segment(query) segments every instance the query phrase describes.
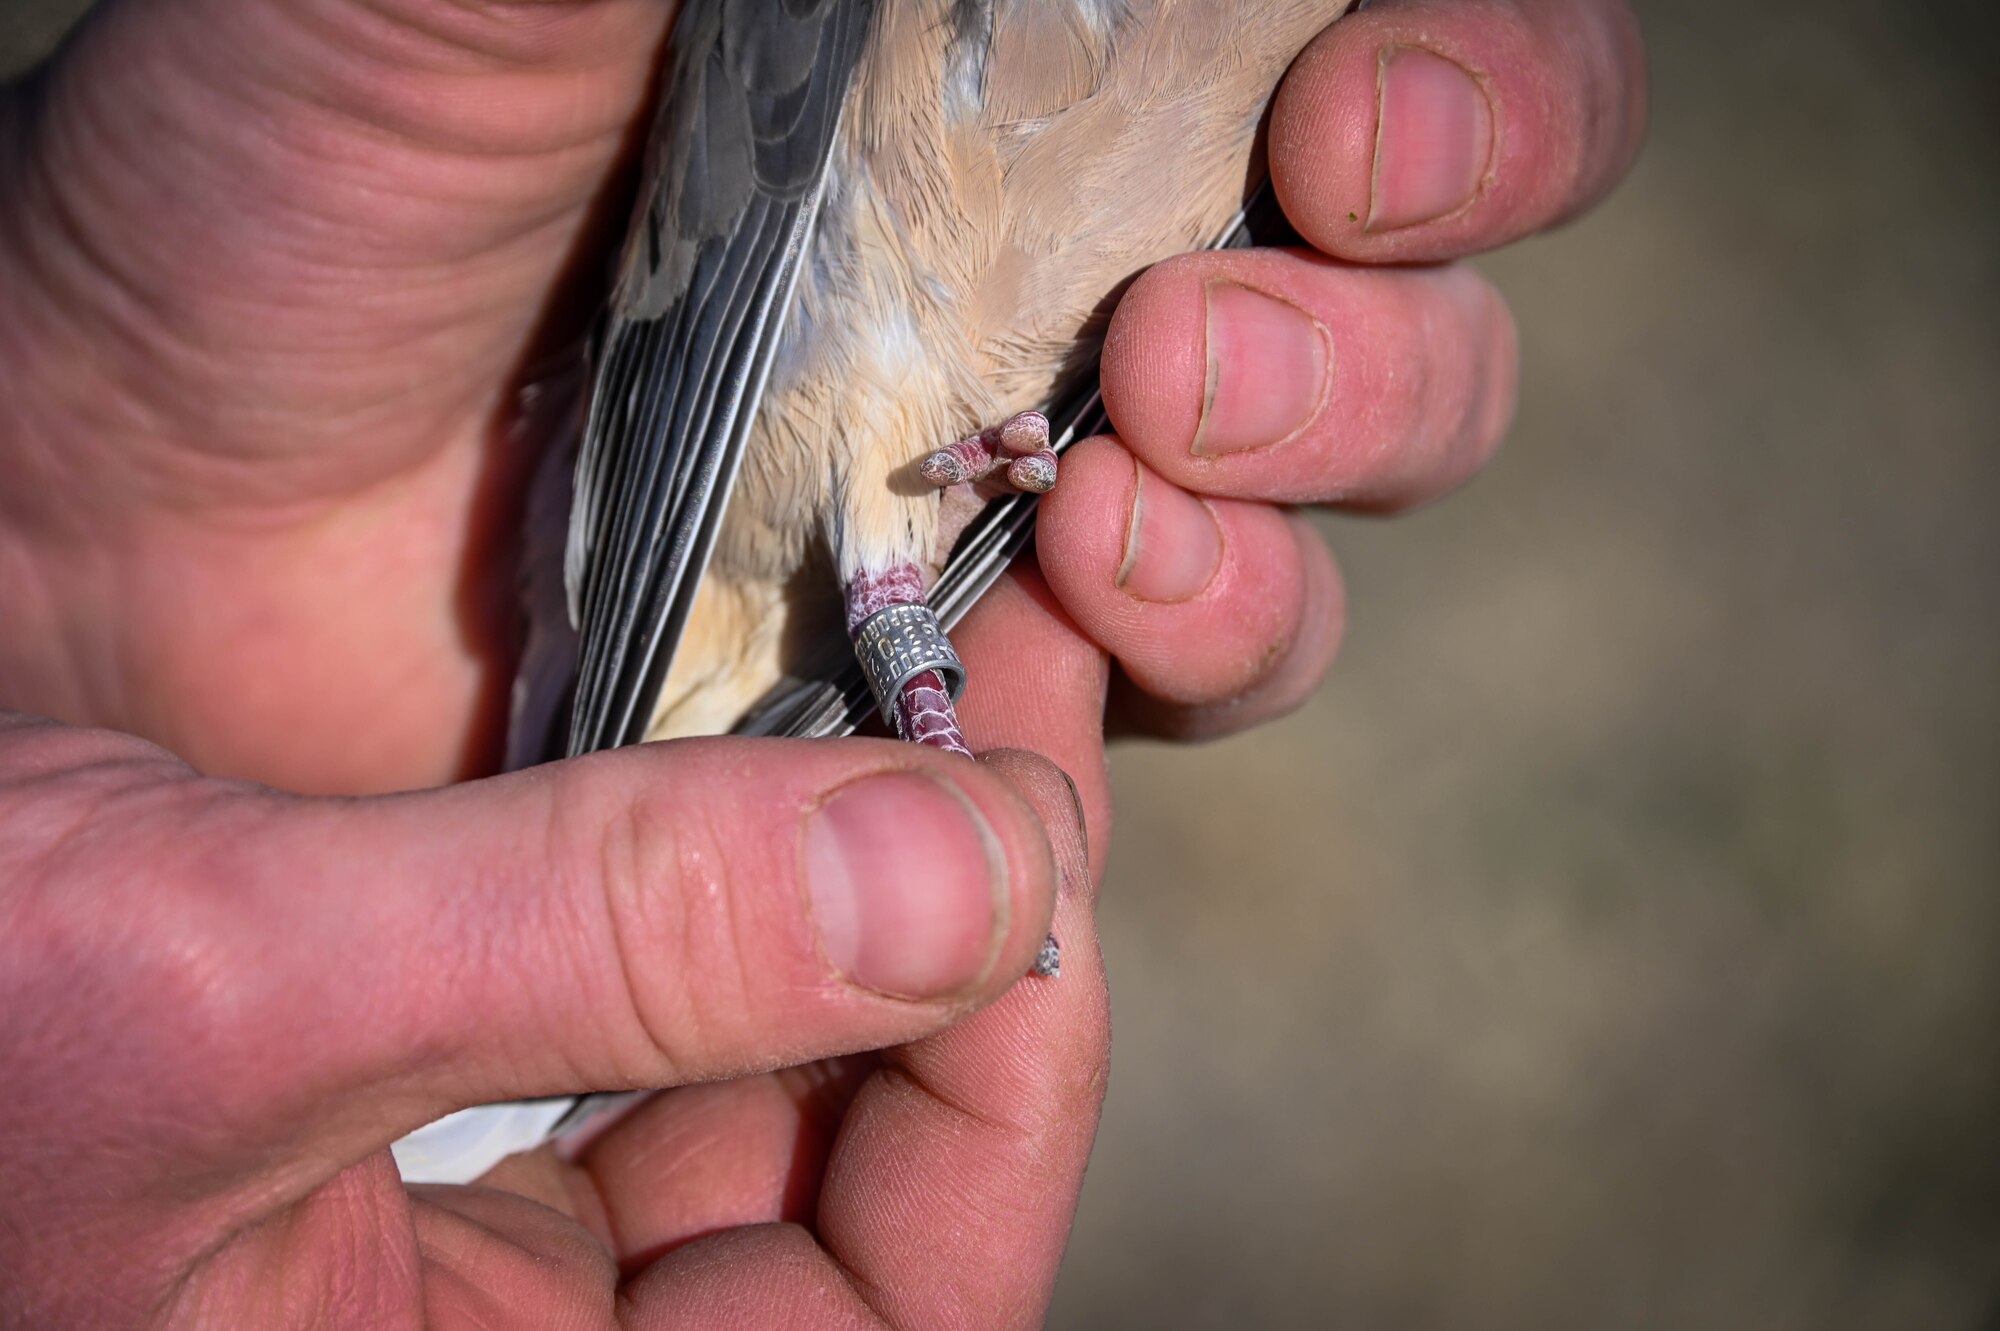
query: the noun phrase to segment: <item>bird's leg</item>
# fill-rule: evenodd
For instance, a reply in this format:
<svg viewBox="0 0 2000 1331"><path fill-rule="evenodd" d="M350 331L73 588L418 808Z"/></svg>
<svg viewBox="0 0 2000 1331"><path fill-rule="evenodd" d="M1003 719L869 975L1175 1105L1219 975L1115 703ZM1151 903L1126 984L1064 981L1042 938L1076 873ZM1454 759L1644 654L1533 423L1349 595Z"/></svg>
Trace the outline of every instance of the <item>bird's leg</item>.
<svg viewBox="0 0 2000 1331"><path fill-rule="evenodd" d="M1058 456L1050 446L1050 423L1041 412L1019 413L1003 423L933 452L920 465L921 476L940 489L967 483L990 483L1005 489L1041 494L1053 489L1058 475Z"/></svg>
<svg viewBox="0 0 2000 1331"><path fill-rule="evenodd" d="M924 575L913 563L900 562L880 570L862 569L847 586L848 629L885 715L902 739L970 756L955 710L954 695L963 685L963 671L926 603ZM1057 478L1058 456L1050 446L1050 422L1042 413L1029 411L930 454L919 466L925 479L942 488L987 484L1041 495L1053 488Z"/></svg>
<svg viewBox="0 0 2000 1331"><path fill-rule="evenodd" d="M936 643L949 649L927 608L923 574L913 563L900 562L880 571L862 570L847 586L848 628L880 700L893 688L893 703L884 701L884 710L900 738L972 757L959 725L947 672L957 669L956 658L919 671L900 681L876 675L877 661L892 661L913 639L934 632ZM914 664L927 664L919 641L917 654L903 659ZM891 673L904 673L890 665Z"/></svg>

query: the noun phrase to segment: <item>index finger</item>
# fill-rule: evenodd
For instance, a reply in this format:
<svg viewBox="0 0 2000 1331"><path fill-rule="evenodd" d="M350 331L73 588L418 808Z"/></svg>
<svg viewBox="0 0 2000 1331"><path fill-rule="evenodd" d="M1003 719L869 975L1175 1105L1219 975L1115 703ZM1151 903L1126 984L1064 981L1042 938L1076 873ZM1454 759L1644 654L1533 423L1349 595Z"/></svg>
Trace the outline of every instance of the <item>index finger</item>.
<svg viewBox="0 0 2000 1331"><path fill-rule="evenodd" d="M1290 221L1307 240L1329 255L1364 262L1438 261L1490 250L1561 222L1594 204L1626 173L1644 137L1648 76L1643 46L1627 0L1381 0L1330 27L1297 60L1274 104L1270 136L1270 176Z"/></svg>

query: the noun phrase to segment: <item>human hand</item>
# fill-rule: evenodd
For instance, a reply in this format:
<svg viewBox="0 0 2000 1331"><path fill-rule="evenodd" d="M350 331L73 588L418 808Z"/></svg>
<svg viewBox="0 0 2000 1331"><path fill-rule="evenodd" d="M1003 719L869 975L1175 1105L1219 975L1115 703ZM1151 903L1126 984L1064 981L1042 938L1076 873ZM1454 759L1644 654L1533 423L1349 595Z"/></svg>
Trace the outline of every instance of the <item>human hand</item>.
<svg viewBox="0 0 2000 1331"><path fill-rule="evenodd" d="M565 244L587 253L590 204L645 79L612 77L637 65L649 6L606 1L557 9L326 6L315 26L190 0L176 8L124 4L103 15L41 90L38 123L12 122L5 150L25 185L1 228L0 274L22 298L0 324L9 474L29 481L0 498L0 545L13 624L0 669L20 706L137 729L166 740L208 766L315 789L367 790L431 783L487 764L506 676L512 505L536 432L512 389L524 358L574 337L576 318L528 313L557 289ZM1142 394L1206 385L1205 337L1183 307L1148 315L1143 298L1175 273L1168 264L1138 286L1116 323L1105 374L1114 420L1161 474L1217 499L1222 568L1191 599L1145 603L1116 590L1102 532L1126 530L1134 472L1103 469L1109 443L1082 451L1048 512L1043 548L1066 608L1121 655L1128 676L1167 700L1149 719L1179 733L1205 733L1280 709L1316 681L1338 635L1337 585L1323 551L1238 497L1408 502L1445 487L1490 448L1380 388L1410 374L1512 380L1454 343L1436 308L1353 293L1353 304L1406 334L1354 384L1357 349L1335 344L1335 403L1416 433L1337 434L1331 415L1287 444L1234 458L1188 461L1197 390L1174 452L1154 454ZM1431 259L1414 237L1451 231L1452 218L1370 238L1314 230L1310 180L1342 176L1284 138L1280 104L1272 163L1294 223L1328 250L1355 258ZM336 1239L380 1231L312 1228L335 1191L286 1192L276 1228ZM1028 578L981 611L1061 618ZM1330 295L1307 287L1266 286L1334 323ZM1050 748L1049 719L989 712ZM1492 243L1538 218L1516 207L1481 243ZM1182 544L1141 526L1145 555ZM91 78L93 58L141 77ZM731 1287L724 1262L704 1289L726 1297ZM1183 263L1270 262L1276 256L1222 256ZM754 1119L756 1094L721 1102ZM1173 492L1147 480L1156 516ZM1425 33L1448 31L1457 9L1435 15ZM1389 4L1350 25L1413 12ZM1024 1261L1030 1289L1053 1264ZM123 154L139 170L93 171ZM982 654L980 679L1006 679ZM1134 567L1133 591L1159 585Z"/></svg>
<svg viewBox="0 0 2000 1331"><path fill-rule="evenodd" d="M1380 0L1324 32L1290 70L1271 115L1270 166L1280 203L1312 249L1192 254L1157 266L1136 281L1115 311L1103 360L1103 394L1117 437L1082 443L1064 459L1063 483L1042 502L1037 549L1049 583L1082 630L1119 660L1113 711L1122 727L1189 739L1229 733L1282 714L1307 698L1332 663L1345 612L1338 572L1319 534L1281 505L1328 504L1372 513L1405 509L1453 490L1491 458L1514 412L1518 350L1504 301L1478 273L1446 261L1503 245L1571 218L1599 199L1627 170L1645 132L1646 74L1643 48L1625 0Z"/></svg>
<svg viewBox="0 0 2000 1331"><path fill-rule="evenodd" d="M359 800L305 799L207 777L134 738L0 717L0 1001L0 1326L222 1326L1027 1326L1039 1324L1055 1276L1103 1091L1108 1027L1078 795L1048 762L1007 751L975 764L895 741L692 741L632 748L445 790ZM965 700L974 742L1095 733L1105 665L1028 576L1004 583L963 630L989 666ZM403 1187L385 1147L443 1111L498 1098L680 1084L631 1112L566 1164L546 1150L507 1162L479 1188ZM1010 986L1031 962L1052 916L1065 943L1063 979ZM1101 807L1101 757L1087 738L1061 757Z"/></svg>

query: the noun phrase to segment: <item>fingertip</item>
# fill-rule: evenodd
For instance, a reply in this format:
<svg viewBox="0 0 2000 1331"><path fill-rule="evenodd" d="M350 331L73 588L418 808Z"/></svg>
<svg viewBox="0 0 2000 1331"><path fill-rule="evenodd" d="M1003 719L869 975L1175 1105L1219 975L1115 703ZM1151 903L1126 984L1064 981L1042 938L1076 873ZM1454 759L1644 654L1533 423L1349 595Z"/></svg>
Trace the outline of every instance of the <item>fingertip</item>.
<svg viewBox="0 0 2000 1331"><path fill-rule="evenodd" d="M999 996L1027 970L1046 933L1063 871L1056 847L1078 839L1062 803L1023 793L1061 783L1042 760L1010 756L995 767L897 741L704 739L635 746L480 783L347 806L311 805L322 833L369 847L370 888L348 903L377 941L352 979L387 1016L364 1026L373 1075L406 1077L418 1056L433 1113L479 1100L671 1084L749 1072L919 1038Z"/></svg>
<svg viewBox="0 0 2000 1331"><path fill-rule="evenodd" d="M1128 673L1113 685L1114 732L1144 735L1184 742L1203 742L1233 735L1285 716L1309 700L1325 680L1339 652L1346 626L1346 597L1343 577L1328 544L1308 517L1296 512L1284 514L1294 543L1300 589L1297 614L1262 674L1235 693L1194 700L1145 687L1146 676Z"/></svg>
<svg viewBox="0 0 2000 1331"><path fill-rule="evenodd" d="M1197 498L1136 460L1113 440L1093 441L1064 485L1071 490L1052 510L1038 538L1038 554L1049 584L1078 625L1117 658L1125 673L1152 691L1183 705L1210 702L1242 693L1286 648L1298 619L1303 591L1299 553L1283 512L1261 503ZM1188 594L1152 600L1130 557L1136 535L1140 560L1162 557L1170 571L1185 566L1201 584ZM1178 511L1187 521L1178 528L1164 520ZM1149 542L1184 548L1146 551Z"/></svg>
<svg viewBox="0 0 2000 1331"><path fill-rule="evenodd" d="M1378 115L1372 101L1359 90L1374 86L1380 54L1355 31L1368 20L1358 14L1339 21L1309 44L1287 73L1272 106L1268 141L1270 182L1286 216L1303 238L1325 253L1341 255L1367 235L1373 155Z"/></svg>
<svg viewBox="0 0 2000 1331"><path fill-rule="evenodd" d="M1288 218L1304 237L1325 253L1363 262L1430 262L1481 252L1557 224L1595 203L1628 169L1646 133L1647 63L1635 20L1624 0L1555 0L1543 5L1464 5L1455 0L1409 0L1357 13L1330 26L1296 61L1274 103L1270 135L1271 179Z"/></svg>
<svg viewBox="0 0 2000 1331"><path fill-rule="evenodd" d="M1085 834L1077 824L1075 806L1050 794L1066 781L1060 768L1042 756L1020 749L1000 749L981 754L973 764L954 762L954 778L991 827L1007 905L994 941L993 964L980 980L980 999L995 997L1026 973L1046 935L1062 887L1073 871L1073 847L1084 843Z"/></svg>
<svg viewBox="0 0 2000 1331"><path fill-rule="evenodd" d="M1066 771L1040 754L1018 749L999 749L980 756L981 765L1004 777L1035 815L1047 842L1055 892L1088 891L1092 883L1087 813L1079 785Z"/></svg>
<svg viewBox="0 0 2000 1331"><path fill-rule="evenodd" d="M1095 638L1098 625L1079 611L1084 604L1068 594L1080 571L1109 569L1113 578L1122 561L1138 486L1137 461L1121 440L1101 437L1080 442L1066 454L1064 483L1042 500L1035 537L1043 576L1069 614Z"/></svg>
<svg viewBox="0 0 2000 1331"><path fill-rule="evenodd" d="M1221 533L1223 553L1217 572L1199 596L1180 604L1146 606L1118 657L1128 676L1155 695L1177 703L1198 704L1237 697L1255 685L1289 649L1302 615L1304 591L1303 570L1286 511L1256 502L1211 500L1206 505Z"/></svg>

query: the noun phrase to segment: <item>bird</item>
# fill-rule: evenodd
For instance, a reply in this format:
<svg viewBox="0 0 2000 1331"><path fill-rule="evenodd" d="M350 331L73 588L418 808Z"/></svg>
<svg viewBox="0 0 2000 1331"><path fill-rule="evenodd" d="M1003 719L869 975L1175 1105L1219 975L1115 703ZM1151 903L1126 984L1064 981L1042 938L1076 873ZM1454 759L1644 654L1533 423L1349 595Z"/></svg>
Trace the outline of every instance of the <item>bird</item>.
<svg viewBox="0 0 2000 1331"><path fill-rule="evenodd" d="M1036 497L1059 483L1061 446L1102 426L1095 365L1109 310L1133 276L1171 255L1244 239L1264 180L1261 128L1285 69L1354 0L683 0L673 27L628 229L593 350L573 459L555 450L530 505L527 638L516 688L509 762L515 766L650 740L719 733L846 734L874 708L901 739L969 755L954 703L966 675L946 631L1024 543ZM598 1099L470 1109L396 1150L406 1177L465 1180L499 1155L576 1125ZM1060 950L1051 937L1035 973L1059 975Z"/></svg>
<svg viewBox="0 0 2000 1331"><path fill-rule="evenodd" d="M776 688L824 669L826 643L857 642L887 721L905 739L964 752L951 698L964 674L927 603L958 537L993 496L1049 490L1059 473L1049 411L1092 375L1107 312L1121 286L1155 261L1216 243L1261 181L1260 126L1283 71L1310 40L1349 7L1348 0L685 0L669 42L669 66L595 360L564 548L565 609L577 639L562 752L733 730Z"/></svg>

